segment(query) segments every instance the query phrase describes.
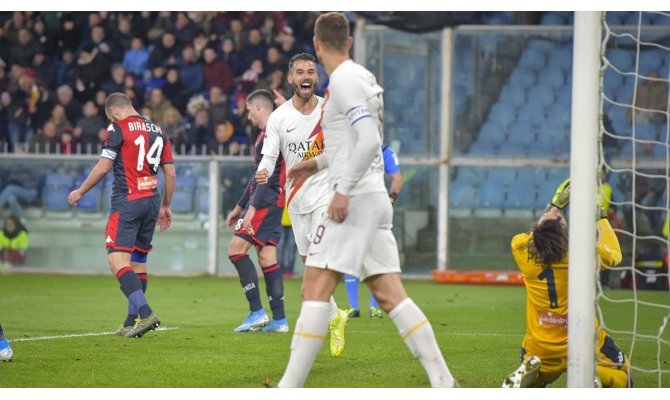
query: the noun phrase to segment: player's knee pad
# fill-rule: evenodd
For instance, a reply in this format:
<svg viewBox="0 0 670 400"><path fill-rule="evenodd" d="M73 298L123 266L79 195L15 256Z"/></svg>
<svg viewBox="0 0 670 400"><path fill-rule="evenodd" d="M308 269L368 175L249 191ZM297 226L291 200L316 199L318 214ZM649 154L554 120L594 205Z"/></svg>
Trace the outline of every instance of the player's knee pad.
<svg viewBox="0 0 670 400"><path fill-rule="evenodd" d="M148 257L148 253L145 253L135 250L131 253L131 262L143 263L147 263Z"/></svg>

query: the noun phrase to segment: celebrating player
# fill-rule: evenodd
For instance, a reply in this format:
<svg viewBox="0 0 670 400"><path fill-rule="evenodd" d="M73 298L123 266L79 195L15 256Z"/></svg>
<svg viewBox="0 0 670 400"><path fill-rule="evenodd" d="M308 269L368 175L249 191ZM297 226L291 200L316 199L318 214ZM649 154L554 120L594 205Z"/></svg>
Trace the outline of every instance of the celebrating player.
<svg viewBox="0 0 670 400"><path fill-rule="evenodd" d="M311 159L323 153L323 134L320 124L323 99L314 93L318 79L315 56L305 53L299 53L292 57L289 64L288 81L294 88L294 96L276 109L270 116L266 130L267 137L262 151L263 156L255 175L259 183L264 184L275 169L276 160L282 155L290 168L302 161ZM286 180L287 205L298 250L304 263L309 245L320 220L327 210L329 192L326 171L323 170L308 178L290 179ZM331 336L330 347L332 356L339 356L343 351L345 342L344 333L348 318L346 312L338 309L334 299L330 297L329 324Z"/></svg>
<svg viewBox="0 0 670 400"><path fill-rule="evenodd" d="M250 313L243 323L234 329L235 333L262 330L268 332L288 332L289 327L284 308L284 293L282 272L277 260L277 245L280 235L280 223L285 199L283 186L285 179L285 170L283 158L278 157L278 166L270 177L268 184L258 185L253 174L240 200L227 217L226 222L229 227L235 226L235 232L228 249L228 254L238 273L243 290L249 303ZM263 157L261 152L266 141L266 128L268 119L274 108L272 95L269 91L261 89L251 92L246 100L248 112L248 117L252 124L260 129L255 144L255 168ZM253 244L256 248L259 263L264 276L268 298L273 315L271 323L261 304L256 268L247 253ZM238 221L244 211L244 217Z"/></svg>
<svg viewBox="0 0 670 400"><path fill-rule="evenodd" d="M384 161L384 170L391 178L391 187L389 191L389 201L394 204L404 184L404 180L401 173L397 155L393 149L386 144L382 144L382 153ZM349 301L349 307L346 311L350 318L360 317L358 290L360 279L352 275L345 274L344 279L346 289ZM369 314L371 318L382 318L382 311L379 307L379 304L371 291L369 297L370 301Z"/></svg>
<svg viewBox="0 0 670 400"><path fill-rule="evenodd" d="M69 193L68 202L73 206L113 168L114 178L110 213L105 234L105 242L108 253L107 259L112 272L120 282L122 292L129 299L127 320L115 334L128 337L140 337L145 333L158 327L160 320L150 307L145 296L147 280L147 261L156 224L164 231L170 227L172 220L170 205L176 181L176 175L170 141L160 128L148 119L139 115L132 105L128 95L116 92L106 98L105 111L111 122L107 130L108 136L99 161L79 188ZM158 189L158 167L163 169L165 180L164 195L162 201ZM134 323L139 314L140 321Z"/></svg>
<svg viewBox="0 0 670 400"><path fill-rule="evenodd" d="M522 345L520 361L521 366L504 380L503 387L543 387L555 381L567 369L568 267L568 227L561 210L568 205L570 188L568 179L560 185L547 209L530 233L521 233L514 236L511 243L512 252L517 265L522 273L527 292L526 319L526 332ZM603 387L628 387L630 363L608 334L602 329L598 329L596 349L598 349L597 376ZM601 264L605 268L612 268L621 262L622 256L618 240L602 208L597 223L598 237L598 248ZM599 325L596 318L595 327Z"/></svg>
<svg viewBox="0 0 670 400"><path fill-rule="evenodd" d="M422 362L433 387L453 387L457 385L446 364L438 346L430 323L418 306L407 296L401 281L398 248L391 230L392 210L384 183L381 150L383 105L382 90L373 74L349 58L349 52L352 42L349 32L349 22L343 14L330 12L319 16L315 25L314 46L319 60L324 66L330 80L323 107L322 124L325 146L325 154L297 164L289 172L289 179L303 179L328 166L327 174L331 197L326 216L319 223L308 251L303 288L303 302L292 340L290 360L278 387L302 387L321 346L328 328L329 299L345 272L360 277L370 287L384 311L388 313L411 352Z"/></svg>

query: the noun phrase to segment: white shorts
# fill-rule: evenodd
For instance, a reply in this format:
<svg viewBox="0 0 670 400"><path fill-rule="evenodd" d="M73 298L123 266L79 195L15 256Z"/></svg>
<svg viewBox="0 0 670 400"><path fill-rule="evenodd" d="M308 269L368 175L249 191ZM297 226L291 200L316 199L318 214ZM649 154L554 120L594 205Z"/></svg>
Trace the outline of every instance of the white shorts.
<svg viewBox="0 0 670 400"><path fill-rule="evenodd" d="M325 216L314 233L305 264L311 267L334 270L342 273L356 276L363 280L370 276L381 274L401 273L397 243L391 230L392 226L393 210L386 193L372 193L349 197L348 215L343 223L336 223Z"/></svg>
<svg viewBox="0 0 670 400"><path fill-rule="evenodd" d="M289 213L296 244L298 249L298 253L302 256L306 256L308 253L308 249L314 233L321 220L326 214L328 207L328 203L319 206L310 213L304 214L297 214Z"/></svg>

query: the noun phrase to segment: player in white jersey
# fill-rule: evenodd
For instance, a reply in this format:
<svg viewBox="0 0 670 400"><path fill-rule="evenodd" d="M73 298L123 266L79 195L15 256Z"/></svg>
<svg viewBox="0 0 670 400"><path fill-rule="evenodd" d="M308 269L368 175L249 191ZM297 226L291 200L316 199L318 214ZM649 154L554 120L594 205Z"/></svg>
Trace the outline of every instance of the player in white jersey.
<svg viewBox="0 0 670 400"><path fill-rule="evenodd" d="M288 169L304 160L309 160L322 154L324 149L323 134L320 123L323 100L314 93L318 79L315 56L305 53L300 53L293 56L289 62L288 81L293 86L294 96L282 104L270 115L266 127L266 136L262 151L263 157L258 167L255 177L259 184L267 183L274 170L276 161L281 153ZM287 205L299 254L305 262L311 238L328 206L329 195L327 171L324 170L306 178L286 179L286 191ZM332 356L339 356L345 347L344 332L349 315L343 310L338 310L337 305L331 295L329 314L329 324L331 336L330 348Z"/></svg>
<svg viewBox="0 0 670 400"><path fill-rule="evenodd" d="M413 355L419 359L427 373L432 387L456 387L457 383L451 374L437 344L431 325L421 310L407 295L401 281L397 244L391 231L392 211L383 179L384 168L381 150L383 106L382 89L377 83L374 75L348 58L353 38L349 37L349 22L343 14L334 12L320 15L315 24L314 48L330 79L322 119L325 144L325 155L302 162L287 172L292 179L311 175L327 166L331 196L327 215L318 226L308 252L303 287L303 302L292 340L290 360L278 387L302 387L322 344L327 330L328 300L345 273L357 276L367 284L378 300L382 309L388 313Z"/></svg>

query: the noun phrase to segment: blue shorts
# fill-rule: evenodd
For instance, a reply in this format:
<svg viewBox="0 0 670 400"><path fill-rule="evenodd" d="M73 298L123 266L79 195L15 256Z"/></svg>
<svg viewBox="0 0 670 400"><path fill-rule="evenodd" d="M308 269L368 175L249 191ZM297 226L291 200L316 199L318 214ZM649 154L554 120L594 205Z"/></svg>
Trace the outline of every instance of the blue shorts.
<svg viewBox="0 0 670 400"><path fill-rule="evenodd" d="M105 243L108 253L115 252L126 252L130 253L136 251L143 253L148 253L151 249L151 244L157 221L161 200L159 195L130 201L112 203L105 233Z"/></svg>
<svg viewBox="0 0 670 400"><path fill-rule="evenodd" d="M281 221L283 208L272 205L265 208L257 209L251 222L252 227L255 233L253 236L241 227L241 219L238 223L239 228L233 234L239 237L254 245L262 247L269 245L277 247L281 234Z"/></svg>

